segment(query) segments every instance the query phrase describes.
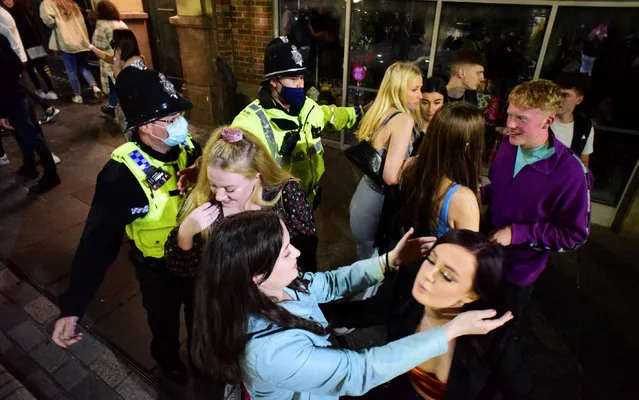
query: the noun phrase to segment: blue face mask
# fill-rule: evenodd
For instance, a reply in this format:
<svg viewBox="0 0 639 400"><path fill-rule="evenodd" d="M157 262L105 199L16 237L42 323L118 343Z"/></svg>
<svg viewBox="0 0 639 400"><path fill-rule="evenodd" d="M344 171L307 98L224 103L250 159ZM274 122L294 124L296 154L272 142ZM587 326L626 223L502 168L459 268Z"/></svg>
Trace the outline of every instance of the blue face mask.
<svg viewBox="0 0 639 400"><path fill-rule="evenodd" d="M162 142L171 147L184 143L187 138L188 134L188 122L184 117L180 117L172 123L162 127L166 129L168 134L168 138L157 138L163 141ZM153 125L160 126L155 124Z"/></svg>
<svg viewBox="0 0 639 400"><path fill-rule="evenodd" d="M302 107L305 101L305 95L304 88L295 88L284 86L283 85L280 94L283 100L291 106L291 114L298 114Z"/></svg>

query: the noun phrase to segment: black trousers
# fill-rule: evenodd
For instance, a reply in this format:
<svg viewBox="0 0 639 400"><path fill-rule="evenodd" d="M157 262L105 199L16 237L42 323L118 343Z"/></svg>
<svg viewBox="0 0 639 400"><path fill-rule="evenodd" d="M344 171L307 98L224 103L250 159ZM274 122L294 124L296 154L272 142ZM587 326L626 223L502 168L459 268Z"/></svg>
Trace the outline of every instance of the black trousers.
<svg viewBox="0 0 639 400"><path fill-rule="evenodd" d="M26 95L12 106L8 120L9 124L15 129L12 132L17 141L23 157L23 165L25 169L36 170L34 153L37 153L41 161L44 171L44 178L51 178L57 175L57 170L49 148L46 142L39 124L34 110Z"/></svg>
<svg viewBox="0 0 639 400"><path fill-rule="evenodd" d="M162 260L145 258L137 255L132 250L131 260L135 266L136 276L139 282L143 305L147 313L147 321L152 334L152 339L150 348L152 357L160 364L172 363L179 359L179 347L180 310L184 307L185 323L188 335L187 342L190 357L191 340L192 335L195 277L179 277L171 274Z"/></svg>

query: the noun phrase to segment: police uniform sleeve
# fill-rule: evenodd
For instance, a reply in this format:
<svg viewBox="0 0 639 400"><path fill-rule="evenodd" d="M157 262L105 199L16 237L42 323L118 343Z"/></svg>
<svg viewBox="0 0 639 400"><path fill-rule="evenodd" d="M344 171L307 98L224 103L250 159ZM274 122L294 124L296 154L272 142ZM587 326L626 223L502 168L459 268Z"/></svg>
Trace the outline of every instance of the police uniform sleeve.
<svg viewBox="0 0 639 400"><path fill-rule="evenodd" d="M340 130L344 128L353 128L359 121L363 115L363 110L361 106L351 107L339 107L332 105L328 106L322 104L321 108L324 114L324 124L329 123L334 126L335 129Z"/></svg>
<svg viewBox="0 0 639 400"><path fill-rule="evenodd" d="M68 289L59 297L59 306L61 310L61 317L72 316L82 316L102 282L108 268L118 255L123 239L125 227L135 219L144 215L131 213L133 208L139 209L149 204L145 194L134 177L124 165L111 159L105 166L98 176L94 196L82 236L73 261Z"/></svg>

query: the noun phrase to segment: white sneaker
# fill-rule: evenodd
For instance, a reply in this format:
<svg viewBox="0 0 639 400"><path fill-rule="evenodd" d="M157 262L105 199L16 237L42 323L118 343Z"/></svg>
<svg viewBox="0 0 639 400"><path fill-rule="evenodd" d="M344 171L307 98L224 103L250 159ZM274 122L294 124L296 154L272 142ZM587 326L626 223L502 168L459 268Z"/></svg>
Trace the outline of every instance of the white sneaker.
<svg viewBox="0 0 639 400"><path fill-rule="evenodd" d="M83 103L83 99L82 96L78 95L74 95L72 98L72 100L74 103L81 104Z"/></svg>
<svg viewBox="0 0 639 400"><path fill-rule="evenodd" d="M46 99L53 100L57 100L58 98L57 94L55 92L51 91L47 93L46 92L44 96Z"/></svg>
<svg viewBox="0 0 639 400"><path fill-rule="evenodd" d="M4 156L0 157L0 166L5 166L9 164L10 162L6 154Z"/></svg>
<svg viewBox="0 0 639 400"><path fill-rule="evenodd" d="M37 90L36 93L39 97L43 98L47 98L45 93L41 90Z"/></svg>
<svg viewBox="0 0 639 400"><path fill-rule="evenodd" d="M53 159L55 164L58 164L62 161L61 160L58 156L53 153L51 153Z"/></svg>

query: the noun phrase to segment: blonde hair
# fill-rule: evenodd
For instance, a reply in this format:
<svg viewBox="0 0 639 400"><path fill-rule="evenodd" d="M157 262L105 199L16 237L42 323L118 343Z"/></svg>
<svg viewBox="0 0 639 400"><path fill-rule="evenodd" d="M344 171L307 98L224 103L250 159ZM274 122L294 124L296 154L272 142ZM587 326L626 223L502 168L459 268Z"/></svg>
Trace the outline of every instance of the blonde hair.
<svg viewBox="0 0 639 400"><path fill-rule="evenodd" d="M62 15L66 18L70 17L74 14L80 14L81 12L80 8L74 1L70 0L54 0L56 6Z"/></svg>
<svg viewBox="0 0 639 400"><path fill-rule="evenodd" d="M180 224L196 208L211 200L212 196L207 170L209 166L221 169L227 172L236 173L252 179L259 173L260 177L253 189L250 199L253 203L262 207L271 207L279 201L283 184L295 178L289 173L278 166L272 158L268 150L256 136L242 129L243 137L239 141L230 143L222 139L221 134L222 129L229 127L222 126L215 130L205 145L201 159L199 175L195 186L185 201L177 220ZM263 189L270 191L277 191L275 198L269 201L264 200L261 195ZM210 233L210 228L202 232L203 238L207 240Z"/></svg>
<svg viewBox="0 0 639 400"><path fill-rule="evenodd" d="M556 84L549 80L541 79L536 79L521 84L515 87L510 94L508 99L509 103L529 109L537 109L554 114L558 111L561 105L561 88Z"/></svg>
<svg viewBox="0 0 639 400"><path fill-rule="evenodd" d="M415 79L421 75L421 71L414 63L408 62L395 62L386 71L375 100L362 119L357 136L358 141L365 140L378 128L387 112L392 108L396 109L401 112L409 114L419 126L423 126L423 119L418 107L414 112L407 109L407 98L408 86Z"/></svg>

